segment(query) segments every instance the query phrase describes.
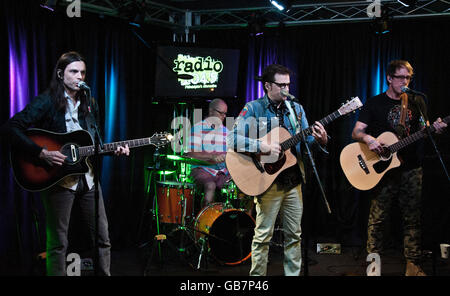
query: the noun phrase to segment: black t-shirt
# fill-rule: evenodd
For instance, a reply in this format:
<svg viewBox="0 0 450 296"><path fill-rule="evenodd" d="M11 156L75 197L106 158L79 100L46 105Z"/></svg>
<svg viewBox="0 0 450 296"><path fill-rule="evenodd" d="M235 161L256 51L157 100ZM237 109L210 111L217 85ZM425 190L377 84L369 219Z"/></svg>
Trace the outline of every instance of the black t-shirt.
<svg viewBox="0 0 450 296"><path fill-rule="evenodd" d="M369 99L361 109L358 121L362 122L368 125L365 132L373 137L377 137L382 133L388 131L397 134L396 129L400 119L401 101L392 99L386 95L386 92ZM402 161L402 167L408 169L418 167L422 165L423 155L423 139L407 146L399 151L398 154ZM423 123L417 102L422 102L425 100L420 96L408 96L408 110L405 122L407 135L410 135L422 129Z"/></svg>

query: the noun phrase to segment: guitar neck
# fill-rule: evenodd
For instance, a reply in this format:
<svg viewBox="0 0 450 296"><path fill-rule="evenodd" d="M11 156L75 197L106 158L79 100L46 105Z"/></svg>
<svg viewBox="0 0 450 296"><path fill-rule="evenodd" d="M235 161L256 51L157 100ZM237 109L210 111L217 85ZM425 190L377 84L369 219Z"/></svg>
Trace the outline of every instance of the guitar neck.
<svg viewBox="0 0 450 296"><path fill-rule="evenodd" d="M132 148L150 145L155 143L152 142L152 141L150 137L146 138L144 138L132 140L116 142L104 144L102 149L99 145L99 154L103 154L115 151L119 146L125 147L127 144L129 148ZM92 145L91 146L87 146L79 147L79 150L80 156L89 156L94 155L95 151L94 147L96 146Z"/></svg>
<svg viewBox="0 0 450 296"><path fill-rule="evenodd" d="M418 131L407 137L393 144L388 147L392 153L396 152L405 147L426 136L427 136L427 132L424 128L423 130ZM429 128L430 132L435 132L436 130L434 126L430 124ZM448 116L443 119L443 122L448 123L450 120L450 116Z"/></svg>
<svg viewBox="0 0 450 296"><path fill-rule="evenodd" d="M303 136L306 137L312 134L313 130L312 131L312 126L308 126L310 127L304 129L289 139L280 144L280 145L284 152L297 144L302 140ZM324 126L327 125L342 115L338 112L340 111L336 111L318 121Z"/></svg>
<svg viewBox="0 0 450 296"><path fill-rule="evenodd" d="M427 134L426 130L425 129L414 133L411 135L393 144L388 147L391 152L396 152L405 147L409 145L426 136ZM435 127L431 126L429 128L431 132L435 132Z"/></svg>

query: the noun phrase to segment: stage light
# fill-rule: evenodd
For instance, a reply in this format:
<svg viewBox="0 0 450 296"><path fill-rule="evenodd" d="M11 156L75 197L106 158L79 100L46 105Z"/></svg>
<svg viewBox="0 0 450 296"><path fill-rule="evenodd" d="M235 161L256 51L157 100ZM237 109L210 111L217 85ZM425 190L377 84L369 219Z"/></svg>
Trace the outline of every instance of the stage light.
<svg viewBox="0 0 450 296"><path fill-rule="evenodd" d="M376 18L372 24L373 29L375 34L379 35L383 35L389 33L390 31L389 20L386 18Z"/></svg>
<svg viewBox="0 0 450 296"><path fill-rule="evenodd" d="M292 5L291 2L293 1L289 0L269 0L271 4L281 11L282 11L288 12Z"/></svg>
<svg viewBox="0 0 450 296"><path fill-rule="evenodd" d="M146 14L146 10L147 8L145 2L136 2L134 6L133 5L130 11L131 16L129 24L140 28L141 24L145 23Z"/></svg>
<svg viewBox="0 0 450 296"><path fill-rule="evenodd" d="M249 32L251 36L260 36L264 34L265 25L265 21L262 17L257 14L253 14L250 19L248 23L248 25L250 32Z"/></svg>
<svg viewBox="0 0 450 296"><path fill-rule="evenodd" d="M40 6L45 9L49 10L53 12L55 11L56 5L58 0L49 0L45 1L41 1L41 2Z"/></svg>
<svg viewBox="0 0 450 296"><path fill-rule="evenodd" d="M417 3L417 0L397 0L399 3L406 7L415 7Z"/></svg>

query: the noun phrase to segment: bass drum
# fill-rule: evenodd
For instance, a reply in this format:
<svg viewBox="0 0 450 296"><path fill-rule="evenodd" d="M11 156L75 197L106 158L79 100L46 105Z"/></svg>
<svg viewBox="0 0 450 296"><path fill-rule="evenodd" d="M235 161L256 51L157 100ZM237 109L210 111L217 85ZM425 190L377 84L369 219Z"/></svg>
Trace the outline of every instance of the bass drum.
<svg viewBox="0 0 450 296"><path fill-rule="evenodd" d="M212 203L204 208L197 216L194 227L196 240L198 242L206 237L212 255L221 262L230 265L237 265L247 260L251 255L251 244L254 234L255 220L242 209L224 208L224 204L220 203Z"/></svg>

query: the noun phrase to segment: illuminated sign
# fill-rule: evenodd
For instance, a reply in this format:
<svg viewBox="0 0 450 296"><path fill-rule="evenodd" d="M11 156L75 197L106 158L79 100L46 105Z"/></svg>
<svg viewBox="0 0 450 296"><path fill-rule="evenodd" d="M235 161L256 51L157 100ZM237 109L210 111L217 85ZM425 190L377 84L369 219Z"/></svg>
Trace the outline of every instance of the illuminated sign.
<svg viewBox="0 0 450 296"><path fill-rule="evenodd" d="M172 69L178 74L188 74L194 77L191 79L178 79L179 83L186 89L211 89L212 92L216 87L219 79L219 73L221 73L223 69L223 63L219 60L214 59L209 56L205 57L192 57L189 55L178 54L177 58L173 61L176 66Z"/></svg>

